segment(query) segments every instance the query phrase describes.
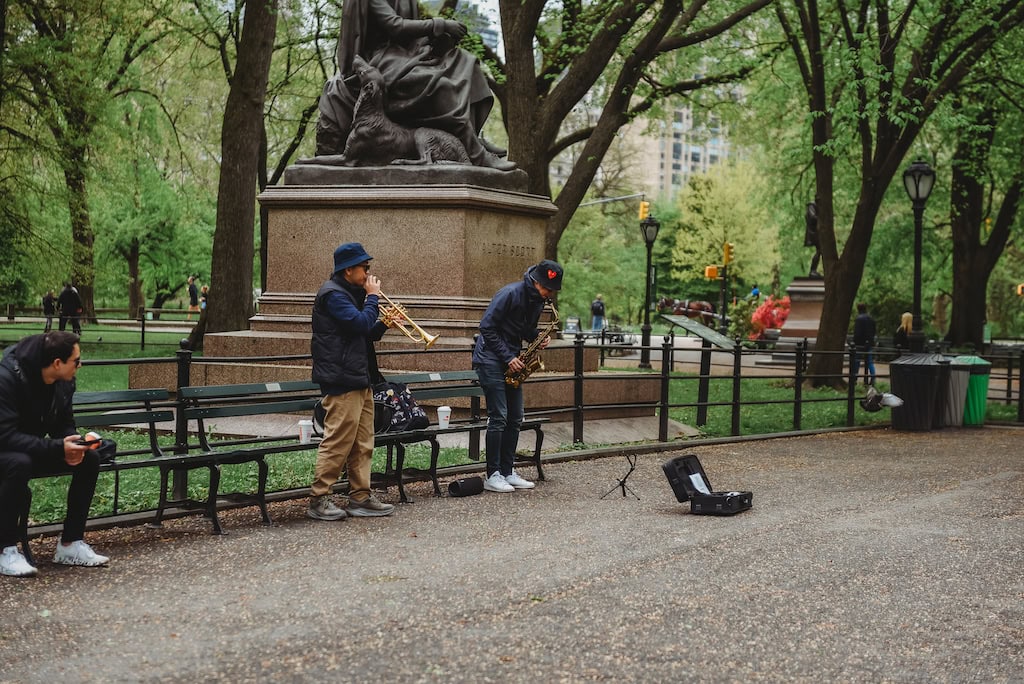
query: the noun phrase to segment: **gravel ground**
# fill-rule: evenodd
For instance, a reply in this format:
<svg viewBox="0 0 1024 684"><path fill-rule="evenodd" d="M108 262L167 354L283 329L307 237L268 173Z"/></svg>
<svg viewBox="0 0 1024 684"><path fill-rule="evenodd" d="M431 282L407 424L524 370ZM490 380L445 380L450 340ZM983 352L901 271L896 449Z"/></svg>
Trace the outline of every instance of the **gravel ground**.
<svg viewBox="0 0 1024 684"><path fill-rule="evenodd" d="M1024 452L1021 429L989 427L918 434L883 430L728 443L641 456L628 482L641 498L603 497L628 467L621 456L545 465L549 479L532 491L454 499L429 497L429 484L409 487L417 503L400 506L393 518L321 522L304 518L304 501L274 504L274 526L262 527L253 508L224 513L228 535L214 538L201 518L171 521L163 530L136 528L90 533L89 540L114 560L103 570L52 566L53 538L34 541L41 576L26 581L0 577L0 682L392 681L405 682L669 681L1024 682L1024 504ZM717 489L752 489L754 509L732 518L694 516L674 499L659 465L679 453L698 453Z"/></svg>

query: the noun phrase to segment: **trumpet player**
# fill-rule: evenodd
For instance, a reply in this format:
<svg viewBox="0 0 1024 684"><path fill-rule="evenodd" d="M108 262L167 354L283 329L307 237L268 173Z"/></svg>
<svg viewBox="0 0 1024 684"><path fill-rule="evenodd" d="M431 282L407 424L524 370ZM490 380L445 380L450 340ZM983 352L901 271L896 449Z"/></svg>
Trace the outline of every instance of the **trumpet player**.
<svg viewBox="0 0 1024 684"><path fill-rule="evenodd" d="M378 320L381 291L380 279L369 273L371 257L359 243L344 243L334 251L334 275L322 285L315 298L312 316L312 380L320 385L325 416L323 438L319 446L307 515L313 519L333 521L350 517L371 517L391 515L395 506L380 501L370 492L370 476L374 439L374 412L372 386L380 378L373 343L382 337L388 326ZM331 489L340 476L342 469L347 471L349 490L347 507L339 507L331 498Z"/></svg>
<svg viewBox="0 0 1024 684"><path fill-rule="evenodd" d="M538 323L546 301L562 288L563 266L551 260L544 260L527 270L521 281L508 284L499 290L490 303L480 323L480 331L473 354L473 366L485 395L488 415L485 443L488 476L484 484L486 490L494 492L512 492L516 490L533 488L534 484L516 473L513 466L524 410L522 387L506 383L506 369L518 373L525 365L519 355L523 344L533 342L539 335ZM546 347L548 342L546 337L540 344L540 348Z"/></svg>

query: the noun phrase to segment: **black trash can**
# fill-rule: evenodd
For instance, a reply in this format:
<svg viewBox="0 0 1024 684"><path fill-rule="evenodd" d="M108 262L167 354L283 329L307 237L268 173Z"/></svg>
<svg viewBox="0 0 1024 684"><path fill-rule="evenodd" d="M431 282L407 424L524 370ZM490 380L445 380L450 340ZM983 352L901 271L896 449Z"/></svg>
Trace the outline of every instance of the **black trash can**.
<svg viewBox="0 0 1024 684"><path fill-rule="evenodd" d="M945 367L948 382L948 360L937 354L904 354L890 363L891 393L902 399L904 405L892 408L892 425L895 430L930 430L936 422L937 415L941 416L945 395L944 387L940 398L941 372Z"/></svg>
<svg viewBox="0 0 1024 684"><path fill-rule="evenodd" d="M935 403L932 424L932 429L938 429L945 427L944 418L947 406L949 402L949 390L951 375L951 363L949 358L937 354L934 359L938 366L938 383L936 389Z"/></svg>

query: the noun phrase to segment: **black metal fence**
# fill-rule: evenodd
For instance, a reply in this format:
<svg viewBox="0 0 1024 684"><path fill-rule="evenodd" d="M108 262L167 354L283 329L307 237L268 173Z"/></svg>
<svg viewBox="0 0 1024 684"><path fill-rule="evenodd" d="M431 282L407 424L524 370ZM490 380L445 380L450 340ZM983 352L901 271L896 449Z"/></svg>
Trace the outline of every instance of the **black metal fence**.
<svg viewBox="0 0 1024 684"><path fill-rule="evenodd" d="M843 352L810 352L806 340L789 349L761 350L737 344L731 350L714 349L706 343L700 349L680 350L671 334L649 349L654 370L630 372L628 365L641 346L633 344L600 345L603 372L584 372L584 355L589 340L580 335L573 340L573 373L536 375L527 381L527 400L531 387L543 384L569 384L572 388L559 394L572 396L571 402L527 411L531 415L572 422L573 443L587 443L586 425L589 418L624 412L658 415L658 429L647 439L669 442L669 420L676 410L689 411L697 428L707 425L710 409L728 409L731 436L740 436L743 413L765 407L788 407L786 421L777 421L778 432L805 430L804 412L809 406L827 403L845 406L845 426L855 427L862 393L852 375L853 347ZM1016 422L1024 422L1024 404L1021 393L1021 377L1024 366L1024 350L982 356L992 364L986 402L1016 407ZM129 359L86 361L86 365L103 364L173 363L176 367L176 389L188 385L193 364L255 364L272 363L309 364L310 354L228 358L197 356L187 349L179 349L174 358ZM807 385L838 378L809 375L807 370L811 353L842 356L847 391L826 396L808 396ZM589 383L643 383L657 388L645 394L652 398L586 404ZM454 353L449 349L381 351L382 365L400 366L400 356ZM780 389L781 398L755 400L743 395L750 382L769 383ZM885 361L880 360L876 382L885 383L889 380ZM879 359L888 359L898 351L881 348L874 351ZM615 351L617 367L603 365L612 361L605 354ZM470 367L471 348L465 348L465 367ZM179 441L188 437L184 426L178 426ZM181 452L187 447L183 442L174 447ZM629 392L603 393L624 396Z"/></svg>
<svg viewBox="0 0 1024 684"><path fill-rule="evenodd" d="M812 406L826 402L845 405L845 426L855 426L859 401L849 364L854 350L843 352L847 392L832 392L825 396L809 396L805 387L816 378L807 372L810 353L805 341L790 349L760 350L737 345L731 350L714 349L706 344L698 349L680 349L671 335L648 348L654 370L639 372L628 368L639 357L640 345L616 343L615 350L620 356L601 372L584 372L584 357L588 341L581 336L573 341L573 373L536 375L526 382L530 386L568 382L570 401L527 413L532 416L545 416L571 422L573 444L586 444L589 420L617 414L657 416L656 429L644 440L648 451L655 442L669 447L681 443L670 436L670 417L688 411L697 427L707 424L711 410L728 413L730 435L741 435L744 415L774 410L785 416L773 424L779 429L755 434L806 430L804 414ZM158 364L174 366L174 390L189 385L193 365L236 363L310 364L310 355L221 358L206 358L180 348L173 357L86 360L85 365ZM987 403L1016 407L1015 422L1024 422L1024 404L1021 397L1021 370L1024 365L1024 350L984 356L992 363ZM586 403L589 383L650 383L644 399ZM178 416L167 449L184 454L192 447L180 397L168 402ZM743 394L751 381L771 383L782 388L775 399L754 400ZM381 351L379 356L395 360L402 355L452 354L449 350ZM223 445L276 441L272 438L254 436L225 441ZM115 511L113 516L102 516L90 524L107 525L126 519ZM174 482L175 496L182 496L187 481L182 473ZM275 497L303 496L307 489L279 491ZM47 533L53 525L33 527L34 533ZM884 361L875 380L885 383ZM145 521L145 510L127 516L144 516L137 521ZM881 359L894 350L879 349ZM464 350L468 367L471 348ZM292 440L294 436L276 438Z"/></svg>
<svg viewBox="0 0 1024 684"><path fill-rule="evenodd" d="M131 332L132 339L103 340L104 346L111 348L137 348L144 352L147 346L164 348L178 346L178 342L154 341L151 334L172 327L177 328L194 326L198 321L200 313L182 308L160 308L140 307L134 311L124 308L99 308L94 312L98 321L97 325L118 327ZM43 331L47 318L39 307L19 307L12 304L6 304L6 321L0 329L0 344L11 344L22 336ZM51 317L53 329L57 329L60 317L55 315ZM88 323L85 316L78 316L87 329L94 324Z"/></svg>

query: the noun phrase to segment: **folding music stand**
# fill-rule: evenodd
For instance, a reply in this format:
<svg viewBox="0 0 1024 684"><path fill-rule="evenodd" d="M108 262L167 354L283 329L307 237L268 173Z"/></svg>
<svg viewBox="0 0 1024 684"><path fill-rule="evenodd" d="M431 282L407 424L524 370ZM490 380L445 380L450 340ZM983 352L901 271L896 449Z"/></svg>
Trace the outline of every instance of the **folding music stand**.
<svg viewBox="0 0 1024 684"><path fill-rule="evenodd" d="M625 457L630 466L629 469L610 490L600 497L602 499L614 492L617 488L621 490L622 496L625 497L627 491L639 501L641 499L626 483L629 476L636 468L637 454L626 454Z"/></svg>

